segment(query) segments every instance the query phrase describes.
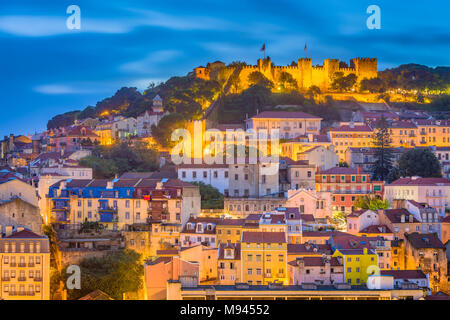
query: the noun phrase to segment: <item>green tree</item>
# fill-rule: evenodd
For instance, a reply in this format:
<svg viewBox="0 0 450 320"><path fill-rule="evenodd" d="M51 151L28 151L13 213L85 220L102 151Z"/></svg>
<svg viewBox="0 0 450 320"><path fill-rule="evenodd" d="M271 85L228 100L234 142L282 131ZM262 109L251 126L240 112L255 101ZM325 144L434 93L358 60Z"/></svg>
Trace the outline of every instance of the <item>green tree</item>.
<svg viewBox="0 0 450 320"><path fill-rule="evenodd" d="M119 300L123 300L123 294L129 292L136 292L142 288L143 284L142 280L144 272L143 264L141 259L141 255L132 250L126 250L110 253L100 258L86 258L81 261L79 265L81 269L81 290L68 290L68 299L75 300L97 289L101 290L112 297L114 299ZM61 273L67 278L65 270Z"/></svg>
<svg viewBox="0 0 450 320"><path fill-rule="evenodd" d="M332 82L331 87L333 90L340 91L348 91L352 89L355 85L357 81L357 76L354 74L350 74L346 76L345 77L343 72L335 72L332 78Z"/></svg>
<svg viewBox="0 0 450 320"><path fill-rule="evenodd" d="M371 168L372 178L373 180L386 181L389 173L393 167L393 159L394 157L393 150L390 143L390 136L388 127L385 119L383 115L377 125L377 131L374 136L373 140L373 144L375 147L374 159L375 159L374 163Z"/></svg>
<svg viewBox="0 0 450 320"><path fill-rule="evenodd" d="M441 168L439 161L430 149L412 149L402 154L398 161L398 167L400 176L407 177L415 176L426 177L442 177Z"/></svg>
<svg viewBox="0 0 450 320"><path fill-rule="evenodd" d="M255 71L251 73L250 73L248 77L248 81L251 87L256 85L271 89L275 86L274 85L272 81L271 81L267 78L260 72L259 71Z"/></svg>
<svg viewBox="0 0 450 320"><path fill-rule="evenodd" d="M372 93L382 93L386 90L384 82L379 78L373 78L371 79L363 79L360 84L360 90L363 91L368 91Z"/></svg>
<svg viewBox="0 0 450 320"><path fill-rule="evenodd" d="M298 89L298 85L296 80L294 79L290 73L286 72L282 72L279 78L278 85L281 91L282 90L296 90Z"/></svg>
<svg viewBox="0 0 450 320"><path fill-rule="evenodd" d="M199 186L200 190L201 198L201 208L204 209L223 209L224 207L224 198L223 194L220 193L218 189L209 184L206 184L202 182L190 182L191 184Z"/></svg>
<svg viewBox="0 0 450 320"><path fill-rule="evenodd" d="M357 208L365 210L369 210L388 209L390 205L388 201L387 200L383 200L376 196L370 196L367 195L363 196L359 196L355 199L354 206Z"/></svg>
<svg viewBox="0 0 450 320"><path fill-rule="evenodd" d="M177 113L173 113L165 116L161 119L157 126L153 125L151 128L151 132L154 139L160 146L168 148L173 146L177 143L171 141L171 136L173 131L177 129L181 129L186 127L186 120L182 115Z"/></svg>

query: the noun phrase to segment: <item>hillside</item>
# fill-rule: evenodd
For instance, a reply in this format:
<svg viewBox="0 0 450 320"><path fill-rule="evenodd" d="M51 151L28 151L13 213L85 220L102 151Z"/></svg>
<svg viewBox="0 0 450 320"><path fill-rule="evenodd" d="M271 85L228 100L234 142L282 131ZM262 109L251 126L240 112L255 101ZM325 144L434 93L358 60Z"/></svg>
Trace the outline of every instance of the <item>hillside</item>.
<svg viewBox="0 0 450 320"><path fill-rule="evenodd" d="M218 99L215 114L218 122L241 122L248 114L249 118L259 110L280 104L295 105L300 105L301 111L309 112L322 117L326 120L339 120L339 113L330 101L326 99L326 94L321 94L319 90L311 88L308 92L301 92L282 84L282 90L275 93L271 90L275 84L262 77L255 80L253 86L239 93L233 93L233 75L227 75L217 81L199 79L191 73L185 76L171 78L167 81L158 85L150 84L148 88L142 93L135 88L124 87L118 90L115 95L98 102L95 106L89 106L82 110L73 111L58 115L49 120L47 125L47 129L71 125L76 120L82 120L88 118L102 118L112 115L122 115L126 117L136 117L151 107L153 98L158 94L163 98L165 110L174 113L181 114L185 120L200 119L212 102ZM419 108L434 110L450 110L450 100L447 95L450 91L450 67L439 67L433 68L416 64L406 64L398 67L378 72L378 78L363 81L360 89L369 92L378 92L385 95L388 90L418 90L416 99L419 104L404 103L404 107ZM241 62L233 62L228 67L242 68L245 64ZM423 104L423 95L430 95L431 104Z"/></svg>

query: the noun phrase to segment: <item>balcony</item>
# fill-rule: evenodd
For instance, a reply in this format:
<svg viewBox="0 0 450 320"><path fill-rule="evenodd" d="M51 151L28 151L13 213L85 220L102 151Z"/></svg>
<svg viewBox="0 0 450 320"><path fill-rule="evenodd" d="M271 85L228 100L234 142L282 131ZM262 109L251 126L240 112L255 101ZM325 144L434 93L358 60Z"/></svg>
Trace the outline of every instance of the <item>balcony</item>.
<svg viewBox="0 0 450 320"><path fill-rule="evenodd" d="M99 206L98 208L98 212L101 214L102 213L116 213L118 212L118 208L116 207L103 206Z"/></svg>
<svg viewBox="0 0 450 320"><path fill-rule="evenodd" d="M27 296L34 296L35 294L35 292L29 291L28 293L27 291Z"/></svg>
<svg viewBox="0 0 450 320"><path fill-rule="evenodd" d="M33 281L34 280L36 282L41 282L42 280L42 278L40 277L34 277Z"/></svg>
<svg viewBox="0 0 450 320"><path fill-rule="evenodd" d="M2 277L2 281L10 281L10 277Z"/></svg>
<svg viewBox="0 0 450 320"><path fill-rule="evenodd" d="M307 127L306 130L309 131L318 131L318 127Z"/></svg>
<svg viewBox="0 0 450 320"><path fill-rule="evenodd" d="M105 223L114 223L118 222L118 216L116 213L110 212L106 212L104 213L100 213L100 222Z"/></svg>
<svg viewBox="0 0 450 320"><path fill-rule="evenodd" d="M26 277L20 277L19 276L18 281L22 281L20 282L25 281L26 281Z"/></svg>
<svg viewBox="0 0 450 320"><path fill-rule="evenodd" d="M70 222L69 215L69 211L53 211L52 214L52 222L57 223L66 223Z"/></svg>
<svg viewBox="0 0 450 320"><path fill-rule="evenodd" d="M15 267L18 265L14 262L11 262L10 265L10 267Z"/></svg>
<svg viewBox="0 0 450 320"><path fill-rule="evenodd" d="M33 267L36 265L33 263L28 263L28 267Z"/></svg>
<svg viewBox="0 0 450 320"><path fill-rule="evenodd" d="M20 263L19 262L18 267L22 268L27 266L27 264L25 263Z"/></svg>

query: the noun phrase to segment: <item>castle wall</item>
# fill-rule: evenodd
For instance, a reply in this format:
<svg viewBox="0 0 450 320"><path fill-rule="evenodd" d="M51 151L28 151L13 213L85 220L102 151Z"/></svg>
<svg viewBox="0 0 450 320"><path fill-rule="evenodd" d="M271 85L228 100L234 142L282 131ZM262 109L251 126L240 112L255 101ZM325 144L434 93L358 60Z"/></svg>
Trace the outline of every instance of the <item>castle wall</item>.
<svg viewBox="0 0 450 320"><path fill-rule="evenodd" d="M240 89L245 91L249 86L248 78L251 73L256 71L261 73L275 84L275 91L282 73L286 72L292 76L296 81L300 90L307 90L313 85L318 86L324 93L330 89L331 79L335 72L342 72L346 77L350 74L355 74L358 78L358 82L364 79L377 78L377 58L357 58L350 60L351 67L339 68L339 59L325 59L323 66L312 66L312 60L307 58L298 59L297 66L272 66L270 58L264 59L258 59L257 65L253 65L243 66L239 74L240 82ZM196 68L195 71L196 76L205 79L209 79L209 75L220 81L225 82L227 81L235 69L234 67L221 68L220 72L214 72L214 76L209 68Z"/></svg>

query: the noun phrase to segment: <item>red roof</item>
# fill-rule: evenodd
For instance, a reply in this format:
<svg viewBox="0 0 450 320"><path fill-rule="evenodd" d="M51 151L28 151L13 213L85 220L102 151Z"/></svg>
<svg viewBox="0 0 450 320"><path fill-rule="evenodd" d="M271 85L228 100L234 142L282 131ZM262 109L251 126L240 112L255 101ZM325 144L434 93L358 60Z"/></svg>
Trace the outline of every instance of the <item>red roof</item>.
<svg viewBox="0 0 450 320"><path fill-rule="evenodd" d="M360 173L358 173L358 170L354 168L340 167L332 167L330 169L318 172L317 175L328 174L366 174L368 174L361 170Z"/></svg>
<svg viewBox="0 0 450 320"><path fill-rule="evenodd" d="M35 239L37 238L42 239L46 237L42 236L41 236L29 230L25 229L24 230L17 232L14 233L6 238L25 239Z"/></svg>
<svg viewBox="0 0 450 320"><path fill-rule="evenodd" d="M446 185L450 185L450 180L445 178L430 178L412 177L408 177L406 178L400 178L394 181L390 184L388 186L404 185L421 186L437 186L441 184Z"/></svg>
<svg viewBox="0 0 450 320"><path fill-rule="evenodd" d="M411 279L426 279L426 275L420 270L381 270L381 275L386 275L393 276L395 280L396 279L404 279L402 280Z"/></svg>
<svg viewBox="0 0 450 320"><path fill-rule="evenodd" d="M418 223L419 221L407 210L403 208L399 208L401 209L387 209L383 211L384 215L389 219L391 223L401 223L401 216L404 215L405 217L405 223L409 223L409 215L413 216L413 223Z"/></svg>
<svg viewBox="0 0 450 320"><path fill-rule="evenodd" d="M367 125L355 125L352 127L349 126L351 125L343 125L336 128L332 128L331 127L330 132L371 132L373 131L372 128Z"/></svg>
<svg viewBox="0 0 450 320"><path fill-rule="evenodd" d="M264 111L252 117L252 119L270 119L274 118L287 119L301 119L305 118L310 119L320 119L322 118L313 115L302 112L292 112L272 111Z"/></svg>
<svg viewBox="0 0 450 320"><path fill-rule="evenodd" d="M242 237L242 241L240 242L255 243L286 243L286 239L285 234L284 232L252 232L244 231Z"/></svg>
<svg viewBox="0 0 450 320"><path fill-rule="evenodd" d="M438 237L436 233L420 234L416 232L410 234L406 233L405 232L405 237L406 239L413 247L417 249L428 248L433 248L444 249L445 247L441 241Z"/></svg>

